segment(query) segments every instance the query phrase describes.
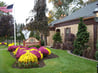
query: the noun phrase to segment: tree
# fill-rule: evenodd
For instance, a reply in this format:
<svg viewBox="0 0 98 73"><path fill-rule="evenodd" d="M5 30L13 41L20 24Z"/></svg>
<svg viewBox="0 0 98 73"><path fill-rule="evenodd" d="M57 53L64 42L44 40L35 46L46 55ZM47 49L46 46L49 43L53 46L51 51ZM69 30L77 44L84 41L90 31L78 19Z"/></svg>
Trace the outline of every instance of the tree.
<svg viewBox="0 0 98 73"><path fill-rule="evenodd" d="M66 0L68 1L64 0L49 0L49 2L52 2L56 10L55 14L55 18L58 19L60 19L58 18L62 15L68 15L68 11L69 5L73 0Z"/></svg>
<svg viewBox="0 0 98 73"><path fill-rule="evenodd" d="M85 24L83 22L83 18L81 16L80 21L80 22L78 26L77 38L76 39L74 42L74 46L75 50L74 48L74 53L78 55L82 55L84 50L88 48L86 47L89 46L85 44L88 43L89 39L89 33L87 32L87 28Z"/></svg>
<svg viewBox="0 0 98 73"><path fill-rule="evenodd" d="M46 46L47 42L47 36L49 32L48 29L48 19L45 14L46 10L46 0L36 0L36 1L33 12L35 12L36 13L35 18L33 22L29 22L31 23L29 24L32 28L34 30L38 32L40 32L40 34L44 36L45 44Z"/></svg>
<svg viewBox="0 0 98 73"><path fill-rule="evenodd" d="M23 36L22 30L24 29L25 25L23 24L17 24L19 25L15 24L16 26L16 38L19 42L19 46L21 41L21 40L25 39L24 34Z"/></svg>
<svg viewBox="0 0 98 73"><path fill-rule="evenodd" d="M7 39L12 36L13 36L14 32L12 31L14 31L13 18L11 15L1 15L0 18L0 41L5 41L6 39L8 44L8 40Z"/></svg>
<svg viewBox="0 0 98 73"><path fill-rule="evenodd" d="M82 0L49 0L49 3L52 2L56 11L54 16L57 20L58 19L62 16L61 15L65 16L63 15L67 16L74 12L82 7L86 5L86 3Z"/></svg>
<svg viewBox="0 0 98 73"><path fill-rule="evenodd" d="M12 36L13 34L13 28L14 30L13 21L13 17L10 15L3 15L1 16L0 17L0 36L3 37L6 35L8 36Z"/></svg>
<svg viewBox="0 0 98 73"><path fill-rule="evenodd" d="M52 22L53 20L54 22L54 13L51 9L48 14L48 24Z"/></svg>

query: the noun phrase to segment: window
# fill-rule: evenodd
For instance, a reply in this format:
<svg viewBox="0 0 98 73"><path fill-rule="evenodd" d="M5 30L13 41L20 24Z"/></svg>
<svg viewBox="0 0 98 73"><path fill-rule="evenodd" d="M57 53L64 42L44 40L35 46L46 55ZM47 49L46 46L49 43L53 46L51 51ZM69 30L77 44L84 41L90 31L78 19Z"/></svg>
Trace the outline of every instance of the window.
<svg viewBox="0 0 98 73"><path fill-rule="evenodd" d="M71 30L70 32L70 28L66 28L65 32L66 36L68 34L70 34Z"/></svg>

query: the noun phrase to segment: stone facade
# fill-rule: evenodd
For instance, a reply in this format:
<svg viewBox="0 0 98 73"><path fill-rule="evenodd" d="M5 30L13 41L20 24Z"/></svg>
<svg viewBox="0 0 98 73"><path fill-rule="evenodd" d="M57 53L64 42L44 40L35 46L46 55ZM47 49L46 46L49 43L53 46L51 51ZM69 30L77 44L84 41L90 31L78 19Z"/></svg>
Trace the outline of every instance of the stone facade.
<svg viewBox="0 0 98 73"><path fill-rule="evenodd" d="M51 30L49 32L50 35L47 37L47 45L49 46L53 46L53 36L55 33L55 31Z"/></svg>
<svg viewBox="0 0 98 73"><path fill-rule="evenodd" d="M58 28L60 30L60 34L62 38L62 42L64 43L65 35L65 30L66 28L70 28L70 33L74 34L76 36L78 30L78 26L79 20L75 20L71 21L70 22L68 20L68 22L56 24L54 32L53 30L51 31L50 29L50 34L47 38L48 46L52 46L53 44L53 39L52 41L53 36ZM88 31L90 35L89 38L89 42L88 43L91 48L94 48L94 37L95 39L94 35L94 31L95 33L94 28L94 24L96 24L92 22L95 21L91 18L89 19L84 19L84 23L85 23L87 27L87 31ZM68 24L69 23L69 26ZM76 25L76 23L77 23L77 24ZM65 25L64 26L64 24L65 24Z"/></svg>

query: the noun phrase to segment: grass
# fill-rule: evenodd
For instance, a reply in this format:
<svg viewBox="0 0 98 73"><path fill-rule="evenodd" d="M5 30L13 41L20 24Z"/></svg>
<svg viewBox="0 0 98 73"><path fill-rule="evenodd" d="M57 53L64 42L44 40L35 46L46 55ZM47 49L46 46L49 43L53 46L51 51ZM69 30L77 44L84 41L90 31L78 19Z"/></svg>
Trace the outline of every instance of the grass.
<svg viewBox="0 0 98 73"><path fill-rule="evenodd" d="M7 49L9 47L5 45L0 45L0 49Z"/></svg>
<svg viewBox="0 0 98 73"><path fill-rule="evenodd" d="M10 54L7 50L0 50L0 73L61 73L59 72L64 73L96 73L97 69L96 71L96 66L97 62L91 61L84 59L68 54L67 51L61 50L51 49L52 53L53 53L59 56L58 58L49 59L45 60L44 61L46 65L46 66L42 68L38 68L24 69L20 69L12 68L12 64L16 61L15 60Z"/></svg>
<svg viewBox="0 0 98 73"><path fill-rule="evenodd" d="M7 49L9 47L5 45L0 45L0 49ZM16 44L17 45L19 45L18 41ZM23 45L23 43L20 43L20 45Z"/></svg>

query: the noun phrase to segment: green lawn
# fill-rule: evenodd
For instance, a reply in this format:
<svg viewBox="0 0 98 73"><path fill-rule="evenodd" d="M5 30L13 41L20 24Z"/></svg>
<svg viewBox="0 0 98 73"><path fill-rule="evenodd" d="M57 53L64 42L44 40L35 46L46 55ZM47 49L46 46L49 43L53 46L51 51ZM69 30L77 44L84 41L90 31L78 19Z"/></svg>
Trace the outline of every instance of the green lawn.
<svg viewBox="0 0 98 73"><path fill-rule="evenodd" d="M9 47L5 45L0 45L0 49L7 49ZM18 41L16 44L17 45L19 45ZM23 45L23 43L20 43L20 45Z"/></svg>
<svg viewBox="0 0 98 73"><path fill-rule="evenodd" d="M97 63L93 61L91 61L84 59L68 54L67 51L61 50L51 49L52 53L53 53L59 56L58 58L49 59L45 60L44 61L46 65L45 67L41 68L24 69L20 69L12 68L12 64L16 61L15 60L10 54L7 50L0 50L0 73L61 73L59 72L64 73L96 73L97 69L96 71L96 65Z"/></svg>
<svg viewBox="0 0 98 73"><path fill-rule="evenodd" d="M7 49L9 47L5 45L0 45L0 49Z"/></svg>

